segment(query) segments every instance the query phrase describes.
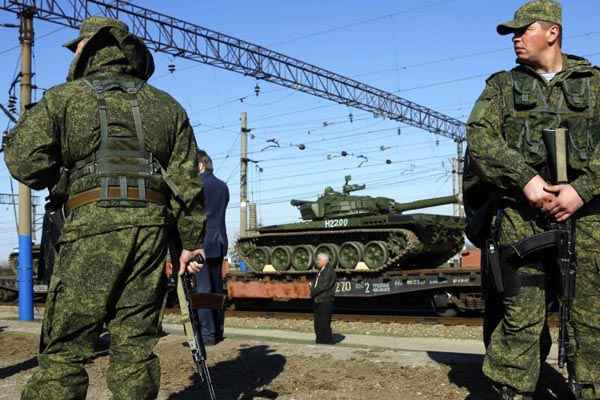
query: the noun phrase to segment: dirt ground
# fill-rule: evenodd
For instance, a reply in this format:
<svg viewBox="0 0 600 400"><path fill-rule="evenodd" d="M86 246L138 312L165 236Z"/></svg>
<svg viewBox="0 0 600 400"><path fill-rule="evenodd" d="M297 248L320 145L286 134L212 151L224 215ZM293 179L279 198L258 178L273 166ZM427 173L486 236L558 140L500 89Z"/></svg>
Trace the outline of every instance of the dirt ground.
<svg viewBox="0 0 600 400"><path fill-rule="evenodd" d="M387 399L448 399L494 399L480 371L481 356L457 356L448 353L428 354L434 362L415 362L408 364L400 352L378 349L361 349L338 346L324 346L259 342L255 340L229 339L209 349L209 366L216 388L218 400L269 399L294 400L317 399L322 400ZM21 389L38 364L34 357L38 342L37 335L7 332L0 332L0 399L17 399ZM201 391L195 386L193 365L189 351L182 337L170 335L162 338L157 348L162 368L160 399L199 399ZM91 383L87 399L106 399L110 397L104 381L104 373L108 364L108 356L100 356L87 365ZM551 368L547 368L544 380L558 386L562 378Z"/></svg>

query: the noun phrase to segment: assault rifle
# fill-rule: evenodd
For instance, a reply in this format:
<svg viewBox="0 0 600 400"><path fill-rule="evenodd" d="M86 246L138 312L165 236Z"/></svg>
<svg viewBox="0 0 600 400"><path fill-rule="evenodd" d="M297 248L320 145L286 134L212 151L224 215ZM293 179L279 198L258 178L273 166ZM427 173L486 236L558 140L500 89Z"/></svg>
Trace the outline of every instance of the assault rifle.
<svg viewBox="0 0 600 400"><path fill-rule="evenodd" d="M567 326L570 319L571 308L575 295L575 284L577 267L575 249L575 222L570 218L562 223L552 223L554 229L559 232L557 243L557 267L559 276L558 289L560 322L559 335L558 363L560 368L563 368L566 362L566 357L569 340ZM543 129L543 138L548 154L548 162L552 183L557 184L568 184L567 167L567 129L560 128L555 130Z"/></svg>
<svg viewBox="0 0 600 400"><path fill-rule="evenodd" d="M182 287L187 305L181 304L182 309L187 308L191 324L191 331L188 335L190 349L201 382L206 388L210 400L216 400L216 396L206 359L206 351L201 332L201 323L196 310L201 309L212 309L219 310L223 308L225 296L221 294L203 293L194 293L196 278L195 274L191 274L186 270L180 277ZM181 267L178 262L181 251L181 243L178 234L171 229L170 253L173 265ZM201 256L197 256L190 260L201 264L205 264L205 259ZM178 277L178 269L173 271L173 276Z"/></svg>

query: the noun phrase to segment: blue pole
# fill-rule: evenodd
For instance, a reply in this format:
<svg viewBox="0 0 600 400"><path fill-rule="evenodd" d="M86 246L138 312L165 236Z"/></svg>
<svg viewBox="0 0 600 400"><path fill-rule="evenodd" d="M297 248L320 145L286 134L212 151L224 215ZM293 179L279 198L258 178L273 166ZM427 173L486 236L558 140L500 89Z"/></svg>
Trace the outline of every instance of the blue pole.
<svg viewBox="0 0 600 400"><path fill-rule="evenodd" d="M31 192L29 188L21 183L19 187L19 262L18 270L19 298L19 319L27 321L33 320L33 293L32 248L32 223ZM32 73L31 65L32 57L32 48L34 36L33 27L33 9L27 9L22 12L20 16L21 21L20 30L21 56L21 77L20 88L21 116L25 113L26 108L31 102L31 95L32 87L31 83Z"/></svg>
<svg viewBox="0 0 600 400"><path fill-rule="evenodd" d="M19 248L18 271L19 309L19 319L25 321L33 321L33 280L32 257L32 244L31 235L19 235Z"/></svg>

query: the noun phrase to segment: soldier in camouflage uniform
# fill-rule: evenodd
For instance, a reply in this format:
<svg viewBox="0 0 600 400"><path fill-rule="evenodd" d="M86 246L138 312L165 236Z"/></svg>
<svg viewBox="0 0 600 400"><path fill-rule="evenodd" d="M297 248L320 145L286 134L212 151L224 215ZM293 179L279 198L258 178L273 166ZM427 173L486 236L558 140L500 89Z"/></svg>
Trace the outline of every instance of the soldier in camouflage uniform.
<svg viewBox="0 0 600 400"><path fill-rule="evenodd" d="M42 330L39 366L24 390L22 399L85 399L89 380L83 364L92 356L94 344L103 325L107 324L112 337L110 366L107 373L107 382L114 399L155 399L158 393L160 378L159 360L152 350L158 339L158 317L166 282L162 267L167 249L167 226L176 225L184 247L180 260L185 266L193 256L199 254L205 217L202 206L202 184L198 174L195 139L186 112L171 96L145 83L154 71L154 62L148 49L121 21L92 16L83 22L79 37L65 46L76 53L66 83L49 89L40 102L30 107L6 139L5 159L12 176L37 191L56 185L61 167L68 174L66 219L60 242L58 258L49 288Z"/></svg>
<svg viewBox="0 0 600 400"><path fill-rule="evenodd" d="M496 73L490 77L469 118L467 131L470 159L477 174L483 183L492 186L497 198L496 236L500 246L507 245L548 229L548 220L564 221L569 218L575 219L577 264L576 291L569 328L568 367L572 390L578 399L600 399L600 190L600 71L582 58L561 53L562 27L562 12L560 4L551 0L534 0L525 4L517 11L513 20L498 26L498 34L512 34L518 64L513 70ZM537 255L537 259L509 264L521 284L515 293L505 293L502 319L492 332L482 370L498 390L502 399L531 399L538 383L541 363L548 355L550 344L546 317L551 278L556 263ZM560 127L568 128L569 185L549 186L544 168L547 156L542 137L542 129L555 129Z"/></svg>

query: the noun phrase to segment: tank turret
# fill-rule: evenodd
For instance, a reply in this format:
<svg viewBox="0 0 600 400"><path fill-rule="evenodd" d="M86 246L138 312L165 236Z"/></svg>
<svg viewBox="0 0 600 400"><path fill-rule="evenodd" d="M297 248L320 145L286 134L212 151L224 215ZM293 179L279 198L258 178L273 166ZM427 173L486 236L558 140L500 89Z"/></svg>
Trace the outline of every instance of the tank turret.
<svg viewBox="0 0 600 400"><path fill-rule="evenodd" d="M290 201L291 205L297 207L301 214L302 220L317 220L331 218L338 218L344 216L364 216L382 214L397 213L448 204L452 204L457 202L456 196L449 196L422 200L406 203L397 203L394 199L383 197L361 196L352 195L349 193L365 189L366 185L350 184L351 176L347 175L345 178L345 183L341 193L336 191L330 187L326 187L322 195L315 201L300 200L294 199Z"/></svg>

